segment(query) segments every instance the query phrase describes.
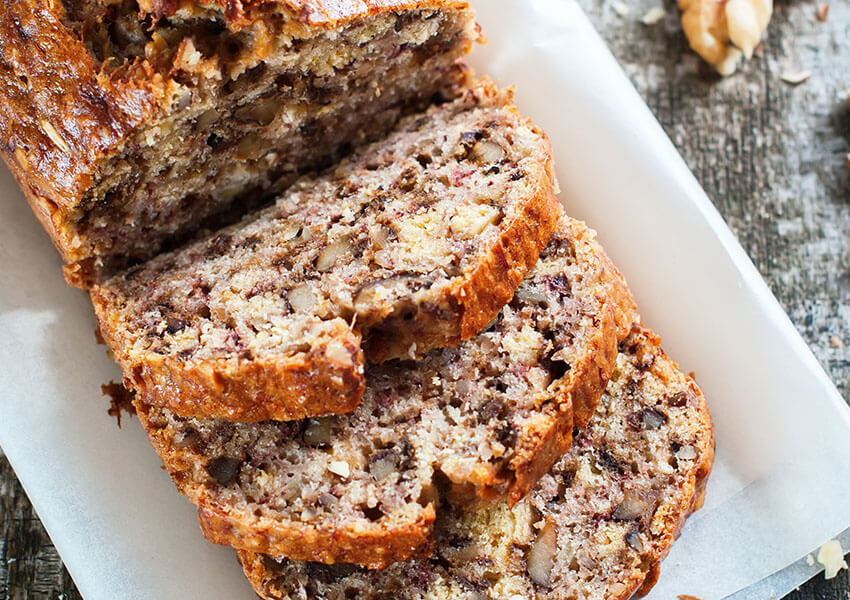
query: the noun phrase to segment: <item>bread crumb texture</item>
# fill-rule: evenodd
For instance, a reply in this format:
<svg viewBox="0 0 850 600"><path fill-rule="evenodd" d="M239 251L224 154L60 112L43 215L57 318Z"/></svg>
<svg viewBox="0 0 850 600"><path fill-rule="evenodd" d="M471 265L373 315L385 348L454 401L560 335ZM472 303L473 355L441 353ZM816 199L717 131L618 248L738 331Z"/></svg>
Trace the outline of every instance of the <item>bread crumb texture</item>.
<svg viewBox="0 0 850 600"><path fill-rule="evenodd" d="M713 461L713 436L708 410L699 388L660 350L658 337L638 324L621 344L616 369L596 412L586 430L580 432L572 449L540 480L530 496L510 508L505 502L475 511L446 509L438 515L434 556L395 564L380 572L346 565L327 566L242 551L238 552L247 576L260 596L267 599L341 598L418 600L479 599L624 599L647 592L657 577L659 562L666 556L686 516L701 505L704 485Z"/></svg>
<svg viewBox="0 0 850 600"><path fill-rule="evenodd" d="M430 545L435 511L446 496L467 506L490 498L521 497L569 446L573 428L570 398L590 381L598 398L615 366L617 342L628 334L635 308L619 274L612 269L588 228L566 218L512 301L484 332L454 348L434 351L418 361L393 361L368 368L363 403L351 414L288 422L234 423L210 419L184 418L137 400L139 417L179 488L199 505L203 529L213 541L323 562L356 562L375 567L406 558ZM599 353L613 357L610 362L598 362Z"/></svg>
<svg viewBox="0 0 850 600"><path fill-rule="evenodd" d="M368 358L378 362L408 355L414 342L417 356L433 348L451 346L479 332L508 301L556 227L562 209L554 194L550 147L546 136L516 112L510 95L485 82L455 100L407 120L389 138L369 146L327 172L295 183L273 206L249 217L243 222L115 276L91 290L102 333L124 370L125 380L152 403L173 407L183 415L220 417L235 420L289 419L351 410L359 397L363 365L361 338ZM274 376L294 378L298 385L284 386ZM324 377L320 386L311 377Z"/></svg>

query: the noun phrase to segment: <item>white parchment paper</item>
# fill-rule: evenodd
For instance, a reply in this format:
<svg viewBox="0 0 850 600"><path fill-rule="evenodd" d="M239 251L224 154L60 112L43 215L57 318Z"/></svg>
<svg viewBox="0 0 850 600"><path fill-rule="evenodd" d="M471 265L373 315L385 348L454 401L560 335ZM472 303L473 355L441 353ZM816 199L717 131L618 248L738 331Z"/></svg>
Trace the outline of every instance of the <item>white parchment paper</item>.
<svg viewBox="0 0 850 600"><path fill-rule="evenodd" d="M571 0L476 0L481 22L492 44L476 52L475 64L505 84L517 84L519 106L546 128L553 142L564 200L572 215L585 219L600 232L601 239L632 285L646 322L663 334L666 349L697 377L710 402L717 433L717 460L704 508L691 519L667 561L651 598L672 600L678 593L716 600L739 591L735 600L780 596L816 571L798 560L850 525L850 413L680 158L578 8ZM94 339L95 320L85 294L65 287L54 251L5 168L0 170L0 398L0 442L81 591L88 600L138 599L165 600L254 598L230 550L204 542L191 505L177 494L135 420L126 418L123 430L107 414L99 386L120 374Z"/></svg>

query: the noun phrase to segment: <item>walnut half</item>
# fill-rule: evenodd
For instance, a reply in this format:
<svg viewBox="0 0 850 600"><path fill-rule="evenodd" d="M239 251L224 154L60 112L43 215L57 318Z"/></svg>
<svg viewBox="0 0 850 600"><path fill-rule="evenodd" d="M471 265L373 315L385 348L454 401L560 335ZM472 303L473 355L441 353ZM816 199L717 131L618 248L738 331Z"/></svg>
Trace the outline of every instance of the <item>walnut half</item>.
<svg viewBox="0 0 850 600"><path fill-rule="evenodd" d="M721 75L729 75L734 72L741 57L750 58L765 31L773 10L773 0L677 0L682 13L682 26L691 46L701 57L714 66Z"/></svg>

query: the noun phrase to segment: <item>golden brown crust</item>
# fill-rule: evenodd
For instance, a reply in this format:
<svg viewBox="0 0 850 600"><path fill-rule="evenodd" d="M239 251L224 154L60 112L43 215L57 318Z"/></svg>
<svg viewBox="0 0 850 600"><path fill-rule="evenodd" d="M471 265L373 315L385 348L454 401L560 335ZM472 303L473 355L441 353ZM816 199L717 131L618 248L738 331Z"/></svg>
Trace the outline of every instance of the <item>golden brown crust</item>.
<svg viewBox="0 0 850 600"><path fill-rule="evenodd" d="M89 290L103 335L122 367L127 385L141 394L149 403L175 411L180 416L207 417L243 422L301 419L305 417L349 412L355 408L363 392L363 356L376 363L403 355L419 346L418 357L436 347L452 347L480 332L494 318L509 300L562 221L563 209L556 196L551 148L545 134L524 118L521 122L532 131L543 159L526 169L525 179L511 203L511 218L499 224L499 236L476 256L476 265L434 294L433 301L418 304L414 319L408 320L405 302L387 303L386 309L398 312L388 317L377 310L374 317L358 318L351 328L341 324L334 334L351 356L344 364L330 360L325 346L312 349L309 354L277 359L187 360L135 349L121 306L120 297L108 283ZM597 401L611 371L600 363L592 384L584 390L584 370L575 369L564 395L575 389L584 405ZM562 430L556 444L543 444L550 451L530 459L545 467L532 469L529 475L546 468L567 447L572 425L566 408L553 428ZM480 96L479 102L506 103L505 110L519 117L510 92L500 91L490 80L483 80L466 92ZM600 324L601 330L612 329L599 344L608 344L595 362L617 356L613 322ZM508 484L501 475L491 474L494 491L500 495ZM587 247L585 259L596 265L596 254L605 255L597 245ZM584 226L571 222L569 236L588 235ZM530 484L527 477L516 493L520 497ZM616 293L628 298L628 291ZM632 310L625 305L617 311ZM620 276L612 266L610 273Z"/></svg>
<svg viewBox="0 0 850 600"><path fill-rule="evenodd" d="M667 505L663 518L662 534L653 540L654 555L644 575L632 583L624 593L614 600L626 600L634 594L640 597L647 595L657 581L660 574L660 564L671 550L673 542L677 539L688 516L701 507L704 499L706 484L713 466L715 444L713 427L707 404L699 387L690 376L683 376L678 365L668 357L661 347L660 337L642 324L635 324L634 329L647 340L647 344L661 360L656 362L666 365L656 373L662 377L678 378L685 377L690 393L700 400L694 404L693 410L699 413L700 429L696 438L699 449L697 453L700 459L699 465L693 471L677 497L678 503Z"/></svg>
<svg viewBox="0 0 850 600"><path fill-rule="evenodd" d="M44 227L67 264L90 258L91 250L76 227L79 216L94 199L88 197L89 189L99 180L104 162L120 153L136 132L170 114L180 87L170 71L163 71L143 57L116 67L99 62L68 23L63 3L57 0L7 0L0 8L0 152ZM391 1L287 0L279 3L291 12L291 23L305 35L312 29L323 29L388 11L428 7L466 10L468 3L451 0L395 0ZM228 27L236 30L262 18L264 0L218 0L198 3L181 0L141 0L140 8L157 16L171 15L181 7L196 5L223 9ZM91 263L69 272L68 281L74 285L87 285ZM90 2L83 14L96 19L111 3Z"/></svg>
<svg viewBox="0 0 850 600"><path fill-rule="evenodd" d="M338 327L336 341L342 344L349 359L343 363L329 358L324 346L312 349L310 353L280 358L222 361L182 361L174 357L147 355L143 362L136 353L122 351L127 345L116 313L106 309L109 305L102 288L93 288L91 293L102 336L113 352L125 375L125 385L147 399L150 404L166 407L183 416L209 415L236 422L256 422L266 420L294 420L312 416L350 412L358 405L365 386L364 367L359 334L345 325Z"/></svg>
<svg viewBox="0 0 850 600"><path fill-rule="evenodd" d="M639 347L637 353L657 360L645 367L662 383L669 382L671 390L688 390L680 394L688 397L689 427L699 460L672 493L665 496L660 507L661 517L653 516L652 535L648 541L644 541L639 562L625 568L621 578L609 579L608 573L600 573L600 581L607 586L604 590L594 589L592 595L618 600L646 595L659 578L661 561L667 556L687 517L702 504L706 481L712 467L714 452L713 430L707 404L697 385L681 373L677 365L668 358L661 348L659 337L638 322L632 331L633 339ZM395 567L386 576L355 571L339 571L322 581L321 592L325 594L336 589L364 591L358 598L376 598L395 591L397 598L419 597L425 595L446 599L454 596L446 584L454 579L465 582L464 560L456 563L445 560L441 562L431 561L438 566L418 565L416 561ZM312 589L310 580L311 566L276 561L260 554L237 550L237 555L248 580L262 598L280 600L307 589ZM541 592L541 597L585 597L581 590L553 587ZM514 578L518 573L515 565L497 563L493 569L494 583L500 583L500 570ZM473 532L472 548L476 548L476 537L481 531ZM476 593L472 590L461 597L474 597ZM442 557L442 547L436 546L435 552ZM523 561L519 569L527 569ZM454 533L467 531L450 529ZM392 588L382 590L382 584ZM501 531L496 519L496 530ZM485 520L476 523L479 528ZM404 593L409 587L411 594Z"/></svg>
<svg viewBox="0 0 850 600"><path fill-rule="evenodd" d="M493 498L501 496L507 487L511 506L525 496L539 479L571 446L573 429L585 427L594 413L616 364L619 342L628 335L637 316L635 303L623 277L594 237L594 233L581 222L567 218L560 221L564 237L577 241L574 247L589 275L597 280L595 286L598 298L604 299L604 305L594 324L592 338L586 342L586 354L572 364L569 372L558 383L557 397L558 409L552 417L528 435L528 441L511 461L508 482L505 474L490 473L490 480L481 484L475 494L482 498ZM455 489L453 497L460 499L467 495Z"/></svg>
<svg viewBox="0 0 850 600"><path fill-rule="evenodd" d="M260 553L279 553L295 559L329 564L340 563L359 564L371 569L379 569L421 553L429 544L435 516L433 504L423 507L417 518L394 526L385 524L368 528L344 526L331 530L314 528L302 523L263 523L232 512L228 507L212 506L201 500L198 511L201 528L206 538L211 542Z"/></svg>
<svg viewBox="0 0 850 600"><path fill-rule="evenodd" d="M290 17L295 21L305 26L317 26L332 27L358 19L390 11L437 7L441 8L464 9L468 8L468 2L461 0L141 0L139 4L142 10L158 18L172 16L179 10L184 10L196 7L217 10L223 14L230 29L238 29L250 23L256 18L264 5L280 5L291 11Z"/></svg>
<svg viewBox="0 0 850 600"><path fill-rule="evenodd" d="M136 127L152 118L170 98L171 85L143 62L109 74L102 71L85 46L63 23L64 13L61 3L50 0L9 0L0 9L0 117L0 151L40 220L66 260L72 259L79 242L71 233L69 217L92 182L99 161L114 152L117 145Z"/></svg>
<svg viewBox="0 0 850 600"><path fill-rule="evenodd" d="M228 545L262 553L282 553L297 559L327 563L344 562L361 564L370 568L382 568L393 562L406 559L428 547L435 517L435 509L432 503L425 504L416 516L397 524L380 523L368 528L345 523L335 528L318 528L303 522L284 522L240 513L233 506L223 506L212 498L204 486L194 485L192 471L197 468L197 462L189 450L180 447L152 420L149 405L138 400L137 394L134 401L136 413L151 442L180 491L198 506L199 521L204 535L214 543Z"/></svg>
<svg viewBox="0 0 850 600"><path fill-rule="evenodd" d="M366 357L371 363L381 363L398 356L393 350L400 345L406 348L414 344L425 351L437 347L451 347L476 335L490 323L510 300L529 270L537 261L541 252L557 229L563 215L563 207L555 194L555 180L552 154L548 139L543 131L527 121L528 126L546 142L547 163L538 170L528 195L517 207L518 216L503 226L499 237L473 270L458 279L446 293L446 299L438 305L420 307L416 325L405 324L403 338L399 338L399 328L394 327L386 334L380 327L373 330L364 340L363 346ZM444 319L450 312L458 321L457 334L450 337L435 333L440 330L433 325ZM487 79L476 88L477 94L494 95L502 93ZM425 352L415 351L411 353L421 357ZM511 111L518 114L516 107L510 106Z"/></svg>

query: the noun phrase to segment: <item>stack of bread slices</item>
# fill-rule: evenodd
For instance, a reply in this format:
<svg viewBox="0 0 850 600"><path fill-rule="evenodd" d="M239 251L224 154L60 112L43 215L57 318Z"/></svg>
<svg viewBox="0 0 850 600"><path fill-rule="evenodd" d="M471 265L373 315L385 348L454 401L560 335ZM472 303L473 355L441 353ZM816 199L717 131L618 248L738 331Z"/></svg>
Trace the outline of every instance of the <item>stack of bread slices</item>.
<svg viewBox="0 0 850 600"><path fill-rule="evenodd" d="M700 506L713 455L712 427L702 392L662 351L657 336L642 324L625 281L585 225L565 215L558 198L550 145L544 133L516 110L511 92L468 72L463 59L481 36L469 5L461 0L12 0L0 8L0 63L7 86L0 90L0 150L66 262L66 278L90 293L103 337L120 366L138 416L179 491L197 505L201 528L208 540L233 547L257 594L266 599L623 599L648 590L687 515Z"/></svg>

